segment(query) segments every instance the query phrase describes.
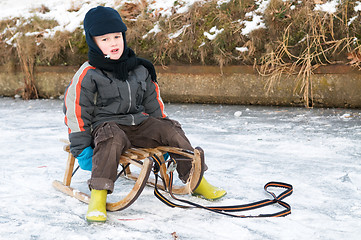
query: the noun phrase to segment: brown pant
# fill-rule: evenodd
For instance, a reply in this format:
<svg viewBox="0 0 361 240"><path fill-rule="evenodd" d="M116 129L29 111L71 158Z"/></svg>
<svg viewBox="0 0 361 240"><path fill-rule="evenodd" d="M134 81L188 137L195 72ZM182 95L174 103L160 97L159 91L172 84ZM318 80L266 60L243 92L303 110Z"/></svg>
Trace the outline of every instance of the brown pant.
<svg viewBox="0 0 361 240"><path fill-rule="evenodd" d="M113 122L107 122L100 125L93 131L94 145L94 153L92 161L92 171L91 178L88 182L90 189L106 190L110 193L113 191L116 178L119 158L123 152L133 146L136 147L153 148L159 146L168 146L177 147L189 150L194 150L178 122L170 119L161 119L150 117L139 125L132 126L120 125ZM178 161L177 170L179 177L182 181L186 181L189 175L191 165L191 161Z"/></svg>

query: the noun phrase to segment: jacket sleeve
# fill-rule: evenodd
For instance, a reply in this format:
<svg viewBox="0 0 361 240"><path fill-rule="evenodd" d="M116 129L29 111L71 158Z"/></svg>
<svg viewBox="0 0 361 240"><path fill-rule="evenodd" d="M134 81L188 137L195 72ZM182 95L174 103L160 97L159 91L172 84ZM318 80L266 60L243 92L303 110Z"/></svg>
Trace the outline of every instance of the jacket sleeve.
<svg viewBox="0 0 361 240"><path fill-rule="evenodd" d="M165 113L164 104L160 95L160 93L159 86L157 82L152 81L150 76L149 74L146 80L146 90L143 99L143 103L142 103L145 108L145 113L146 113L153 117L157 117L166 118L167 114Z"/></svg>
<svg viewBox="0 0 361 240"><path fill-rule="evenodd" d="M64 103L65 123L68 127L70 146L70 151L76 158L84 149L92 144L91 125L93 117L94 105L94 97L96 89L95 83L92 80L88 71L95 68L85 63L74 76L66 90L64 99Z"/></svg>

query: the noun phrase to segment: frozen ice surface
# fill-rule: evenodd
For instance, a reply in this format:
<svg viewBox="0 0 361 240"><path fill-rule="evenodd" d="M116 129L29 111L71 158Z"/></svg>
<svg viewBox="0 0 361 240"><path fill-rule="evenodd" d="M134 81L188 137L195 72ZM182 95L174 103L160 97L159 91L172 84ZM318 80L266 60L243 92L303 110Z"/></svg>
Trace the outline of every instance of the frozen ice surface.
<svg viewBox="0 0 361 240"><path fill-rule="evenodd" d="M229 192L224 199L214 203L190 196L184 197L201 204L210 205L242 204L269 198L262 188L268 181L282 181L294 185L294 194L284 200L292 206L292 214L284 218L242 219L227 217L198 209L186 210L169 208L155 198L151 187L146 187L137 201L126 210L108 213L107 224L87 224L85 220L87 205L54 189L51 184L54 179L63 180L67 154L62 149L64 143L59 140L67 138L67 129L63 123L62 102L58 100L43 100L23 101L19 99L0 98L0 167L0 239L22 240L27 239L73 239L77 240L100 239L174 239L174 235L181 239L359 239L361 232L361 110L341 109L314 109L273 107L166 104L167 114L180 122L194 146L201 146L205 151L209 169L206 173L207 181L224 188ZM82 170L74 179L74 183L83 191L87 191L86 182L90 174ZM282 210L276 207L265 211ZM243 112L239 117L235 112Z"/></svg>

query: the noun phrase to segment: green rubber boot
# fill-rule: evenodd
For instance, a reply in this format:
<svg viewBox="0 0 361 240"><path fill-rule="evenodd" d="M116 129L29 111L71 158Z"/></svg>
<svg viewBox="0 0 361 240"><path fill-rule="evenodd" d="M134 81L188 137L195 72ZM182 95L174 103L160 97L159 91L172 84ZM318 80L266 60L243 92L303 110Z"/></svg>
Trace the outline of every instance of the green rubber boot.
<svg viewBox="0 0 361 240"><path fill-rule="evenodd" d="M98 190L92 189L91 192L91 198L89 203L88 210L86 216L86 220L89 222L105 222L107 217L106 208L106 206L107 190Z"/></svg>
<svg viewBox="0 0 361 240"><path fill-rule="evenodd" d="M193 195L196 196L200 196L208 200L216 200L221 198L225 196L227 193L224 189L216 187L208 183L204 177L201 180L201 181L197 188L193 191Z"/></svg>

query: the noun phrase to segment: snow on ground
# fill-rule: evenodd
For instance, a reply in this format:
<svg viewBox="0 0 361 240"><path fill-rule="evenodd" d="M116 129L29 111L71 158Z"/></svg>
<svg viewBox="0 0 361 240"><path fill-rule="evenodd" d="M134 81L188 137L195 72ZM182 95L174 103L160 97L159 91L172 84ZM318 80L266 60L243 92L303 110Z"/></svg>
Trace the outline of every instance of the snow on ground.
<svg viewBox="0 0 361 240"><path fill-rule="evenodd" d="M96 0L90 1L83 0L79 1L67 0L31 0L33 1L23 0L16 1L8 0L0 0L0 19L10 19L16 17L22 17L26 19L31 19L34 15L42 19L55 20L60 24L54 28L44 30L44 37L51 37L58 31L67 31L71 32L75 31L78 27L82 28L82 24L85 14L92 8L101 5L108 7L118 8L126 2L134 2L138 3L138 1L128 1L124 0L116 1ZM155 10L159 5L153 5L157 2L155 0L154 3L149 6L151 10ZM166 15L170 9L168 8L163 8L162 13ZM18 24L22 24L21 20ZM28 34L35 34L33 33L25 33ZM10 44L12 42L6 41Z"/></svg>
<svg viewBox="0 0 361 240"><path fill-rule="evenodd" d="M98 0L89 1L87 0L81 0L77 1L71 0L19 0L15 1L11 0L0 0L0 20L5 19L10 19L16 17L32 18L35 15L42 19L54 19L60 24L52 29L43 30L44 37L52 37L56 31L68 31L73 32L76 28L81 27L85 15L88 10L99 5L103 5L108 7L119 8L125 3L134 3L139 4L141 0L120 0L116 1ZM207 2L207 0L185 0L177 1L155 0L147 0L148 6L148 12L152 12L164 16L169 17L173 14L178 13L184 13L188 11L190 6L197 2ZM246 19L239 19L238 22L243 25L241 33L247 36L254 30L266 27L263 18L263 14L271 0L258 0L254 2L256 9L246 14ZM315 10L331 13L335 13L336 10L341 1L337 0L332 0L324 2L317 1L321 4L315 4ZM157 22L153 29L148 32L143 38L152 33L157 35L158 29ZM229 0L217 0L218 6L229 2ZM361 3L357 0L355 6L355 11L359 11ZM211 38L207 36L211 41L218 34L216 31ZM171 40L175 35L170 35ZM11 44L8 38L6 42ZM39 34L37 33L26 33L29 34ZM184 30L185 26L179 30ZM205 35L209 34L207 31Z"/></svg>
<svg viewBox="0 0 361 240"><path fill-rule="evenodd" d="M0 20L21 17L25 19L30 19L36 15L38 18L52 20L56 20L59 25L51 29L46 29L41 31L41 35L47 38L53 37L57 31L67 31L71 32L75 31L78 27L82 28L82 22L87 11L92 8L101 5L118 9L126 3L133 3L140 4L140 0L120 0L116 1L98 0L89 1L85 0L73 1L75 0L19 0L15 1L11 0L0 0ZM212 0L183 0L177 1L155 0L146 0L148 14L152 13L158 15L169 17L173 14L178 13L184 13L188 11L191 5L197 2L203 3ZM240 32L246 37L254 30L267 27L264 21L263 15L271 0L255 0L255 8L251 11L246 13L245 18L239 19L238 21L242 28ZM314 10L326 12L332 14L336 12L337 8L341 1L337 0L331 0L327 1L315 1L315 6ZM217 29L217 23L203 34L211 41L215 39L224 29ZM156 22L153 27L148 33L144 34L143 38L154 37L160 32L159 22ZM168 35L170 40L179 37L190 25L184 25L174 33ZM10 38L3 41L10 45L16 45L15 39L20 34L17 33ZM354 8L356 12L361 10L361 2L356 0ZM229 2L229 0L217 0L218 7ZM241 47L235 47L235 50L243 52L249 50ZM357 15L352 17L348 21L348 26L357 18ZM40 32L29 32L23 34L30 35L38 35ZM23 20L18 20L17 25L24 24ZM15 28L10 31L17 32ZM6 29L2 32L4 33L10 29ZM204 41L199 47L205 45ZM295 8L294 4L291 9Z"/></svg>
<svg viewBox="0 0 361 240"><path fill-rule="evenodd" d="M23 101L19 99L0 98L0 239L22 240L27 239L73 239L77 240L106 239L174 239L172 232L180 239L325 239L358 239L361 234L361 146L361 110L339 109L313 109L276 107L166 104L166 110L171 117L180 121L194 146L200 145L204 148L209 169L206 173L207 180L216 185L224 187L228 192L225 198L215 203L208 203L204 200L189 196L184 197L201 204L218 205L241 204L268 198L262 186L269 181L282 181L294 185L294 193L284 200L292 206L292 214L283 218L261 219L237 219L196 209L188 210L169 208L153 196L153 188L147 187L136 202L124 211L108 213L109 221L104 224L87 224L84 218L87 209L87 205L54 189L51 184L54 179L62 181L67 155L62 149L64 144L59 139L67 139L67 129L63 123L62 104L61 100L43 100ZM87 192L86 181L90 173L81 170L74 178L74 185ZM116 186L126 185L130 182L121 178ZM264 211L281 209L275 208Z"/></svg>
<svg viewBox="0 0 361 240"><path fill-rule="evenodd" d="M329 12L327 13L334 14L337 10L337 6L339 5L340 1L338 0L333 0L326 2L322 4L316 4L315 10L318 11Z"/></svg>
<svg viewBox="0 0 361 240"><path fill-rule="evenodd" d="M71 32L81 25L85 15L88 10L99 5L116 8L119 8L123 3L130 2L139 4L139 0L121 0L117 1L97 0L87 1L89 0L82 0L78 1L70 0L19 0L15 1L11 0L0 0L0 19L9 19L15 17L19 17L30 18L35 15L43 19L53 19L59 22L59 26L51 30L55 33L57 30L62 31L66 30ZM165 16L169 16L173 13L180 13L187 12L189 7L196 2L203 1L201 0L184 0L180 2L181 4L174 5L174 1L152 0L148 2L148 11L154 11ZM41 11L39 10L46 7L47 11Z"/></svg>

